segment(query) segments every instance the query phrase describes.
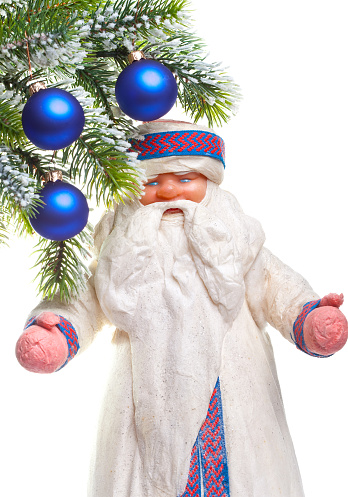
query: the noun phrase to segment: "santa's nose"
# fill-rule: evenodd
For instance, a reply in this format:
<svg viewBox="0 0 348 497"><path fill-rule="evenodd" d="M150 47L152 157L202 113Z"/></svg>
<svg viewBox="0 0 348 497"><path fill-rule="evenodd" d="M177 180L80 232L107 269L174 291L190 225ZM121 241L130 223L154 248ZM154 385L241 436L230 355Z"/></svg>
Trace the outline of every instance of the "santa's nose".
<svg viewBox="0 0 348 497"><path fill-rule="evenodd" d="M176 184L171 182L168 182L164 184L157 190L157 196L159 199L166 200L171 200L177 197L181 194L181 190L180 186Z"/></svg>

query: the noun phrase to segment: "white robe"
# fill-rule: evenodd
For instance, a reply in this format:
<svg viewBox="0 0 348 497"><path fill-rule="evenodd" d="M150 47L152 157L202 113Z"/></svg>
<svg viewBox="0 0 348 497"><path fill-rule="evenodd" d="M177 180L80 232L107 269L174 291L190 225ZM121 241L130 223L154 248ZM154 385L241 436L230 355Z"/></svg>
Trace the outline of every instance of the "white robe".
<svg viewBox="0 0 348 497"><path fill-rule="evenodd" d="M318 298L306 281L263 247L263 232L256 221L244 215L233 196L210 184L209 193L218 197L218 201L210 206L223 221L233 236L243 268L245 291L244 302L223 341L221 362L219 369L226 450L228 463L230 497L303 497L303 489L294 451L286 422L271 344L265 328L267 322L279 330L286 339L291 340L292 325L305 303ZM144 472L135 419L134 390L131 343L128 334L124 331L117 330L112 343L115 353L115 359L101 414L98 437L92 464L90 489L87 497L153 497L169 495L168 489L150 488ZM78 334L81 353L92 341L95 334L107 320L97 298L92 276L87 293L78 301L66 306L57 301L41 303L30 315L36 315L43 310L49 310L62 315L72 323ZM115 220L115 213L109 213L101 222L96 232L96 246L100 245L112 230ZM162 462L168 473L174 463L167 456ZM178 216L161 222L176 223L182 222ZM198 430L190 442L186 453L189 455ZM174 250L181 251L180 242ZM174 487L171 496L176 497Z"/></svg>

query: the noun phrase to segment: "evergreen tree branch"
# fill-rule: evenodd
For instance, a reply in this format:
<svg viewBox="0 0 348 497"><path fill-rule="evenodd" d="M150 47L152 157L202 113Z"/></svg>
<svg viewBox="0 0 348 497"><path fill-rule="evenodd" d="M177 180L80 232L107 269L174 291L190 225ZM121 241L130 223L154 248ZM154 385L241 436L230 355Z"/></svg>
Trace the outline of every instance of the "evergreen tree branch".
<svg viewBox="0 0 348 497"><path fill-rule="evenodd" d="M72 145L63 151L63 160L69 155L71 164L70 171L72 179L78 179L84 183L87 189L87 195L94 193L97 204L102 201L108 207L112 206L114 201L120 202L124 196L138 196L141 190L139 184L141 177L141 171L129 161L134 161L134 155L128 152L116 150L112 143L107 148L104 144L100 144L100 134L93 128L85 133Z"/></svg>
<svg viewBox="0 0 348 497"><path fill-rule="evenodd" d="M2 143L10 147L16 146L17 144L24 145L27 140L24 133L22 126L21 117L21 113L17 109L13 107L10 102L1 98L1 84L0 86L0 113L1 117L0 126L0 144Z"/></svg>
<svg viewBox="0 0 348 497"><path fill-rule="evenodd" d="M80 292L86 288L86 282L91 273L85 263L91 256L89 248L92 244L91 231L91 226L87 224L87 227L78 235L68 240L62 241L52 241L41 238L34 252L38 254L37 261L33 267L38 268L38 273L35 279L38 280L38 290L41 297L50 300L58 293L61 300L65 302L69 302L78 296Z"/></svg>
<svg viewBox="0 0 348 497"><path fill-rule="evenodd" d="M0 210L0 246L3 245L8 245L7 240L8 242L8 236L7 236L10 219L10 215L8 211L3 207L1 207Z"/></svg>
<svg viewBox="0 0 348 497"><path fill-rule="evenodd" d="M150 44L145 44L139 47L145 52L145 55L158 60L168 67L177 77L178 85L178 99L185 110L195 122L205 116L208 120L209 126L218 125L228 121L231 113L236 114L237 105L241 97L239 88L227 74L224 70L220 69L219 64L207 62L203 43L197 38L189 34L177 34L163 42L155 41Z"/></svg>
<svg viewBox="0 0 348 497"><path fill-rule="evenodd" d="M40 187L42 180L47 172L54 166L56 168L58 162L57 169L62 170L61 160L58 158L56 158L53 164L52 159L52 154L38 154L36 147L30 146L27 148L20 148L18 147L12 150L12 153L17 155L20 159L26 163L31 177L35 178L37 187Z"/></svg>
<svg viewBox="0 0 348 497"><path fill-rule="evenodd" d="M116 103L114 89L118 74L128 65L127 56L131 51L142 49L148 58L154 58L168 67L176 77L178 85L178 101L194 122L205 116L211 126L225 122L236 110L240 96L238 87L218 64L208 62L203 41L192 34L192 23L187 10L190 4L188 0L21 0L16 3L0 5L0 144L3 159L0 174L0 243L6 241L6 234L12 225L18 234L33 232L29 220L37 205L42 176L53 167L61 170L65 179L82 181L88 195L107 206L126 197L134 198L142 189L143 172L132 152L127 137L135 131L132 121L121 113ZM80 101L85 113L86 123L81 137L70 146L57 153L53 162L52 152L39 150L27 140L22 129L20 113L29 96L28 86L34 79L45 80L47 87L60 87L70 92ZM58 291L62 300L68 300L78 293L88 271L82 261L86 255L83 231L78 237L62 242L41 241L38 246L39 290L44 297L51 298ZM30 178L30 191L24 187L25 174ZM29 72L28 50L32 67Z"/></svg>
<svg viewBox="0 0 348 497"><path fill-rule="evenodd" d="M105 5L104 9L98 9L92 19L89 20L91 28L90 34L86 39L86 44L94 46L90 57L102 58L113 58L119 71L126 67L125 51L129 52L136 49L142 49L149 58L154 58L164 64L177 76L179 101L190 116L196 123L200 118L206 117L210 126L227 122L231 114L235 114L240 96L238 85L233 83L224 71L218 69L217 65L206 62L205 46L199 38L190 34L190 20L188 16L182 9L187 6L188 2L181 2L159 1L155 3L145 0L138 3L130 0L126 2L116 2L115 8L121 7L119 12L111 11L109 3Z"/></svg>
<svg viewBox="0 0 348 497"><path fill-rule="evenodd" d="M88 92L94 98L96 107L105 109L109 119L111 119L116 125L120 124L115 120L113 109L116 105L116 101L114 96L115 76L115 69L110 70L110 65L105 62L107 61L95 61L95 59L90 61L87 59L84 64L84 68L77 70L74 84L77 86L82 86L86 92ZM111 94L113 95L113 103L110 99Z"/></svg>
<svg viewBox="0 0 348 497"><path fill-rule="evenodd" d="M33 232L29 220L30 216L34 215L38 206L42 203L37 192L37 186L35 181L28 173L28 168L26 163L22 162L19 156L11 149L7 147L0 147L0 203L4 212L11 213L11 216L7 216L7 226L13 225L18 235L29 234Z"/></svg>

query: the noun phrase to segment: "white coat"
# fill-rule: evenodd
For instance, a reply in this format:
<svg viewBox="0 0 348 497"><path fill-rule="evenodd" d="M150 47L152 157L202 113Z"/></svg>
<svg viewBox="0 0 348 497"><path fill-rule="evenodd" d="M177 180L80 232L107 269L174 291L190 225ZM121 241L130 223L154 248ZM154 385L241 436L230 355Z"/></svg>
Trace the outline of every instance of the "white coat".
<svg viewBox="0 0 348 497"><path fill-rule="evenodd" d="M209 192L218 202L212 204L214 213L220 216L233 236L242 261L245 298L237 316L225 336L222 347L219 376L223 417L224 447L228 468L228 485L223 488L225 497L303 497L302 484L292 443L286 421L271 343L265 327L268 322L291 342L292 325L305 303L318 298L304 278L284 264L263 246L263 233L258 222L244 215L233 196L223 191L216 185L210 184ZM133 393L132 352L130 339L126 331L116 330L112 343L115 358L101 413L98 438L92 464L90 489L87 497L157 497L169 495L168 490L156 487L149 491L144 478L138 442ZM105 316L95 290L94 277L89 280L87 292L78 300L69 305L64 305L57 301L41 303L30 315L36 315L45 309L64 316L73 324L79 337L80 353L91 343L95 334L113 316ZM117 224L117 209L116 214L110 213L104 217L96 231L96 245L100 246ZM163 460L162 464L170 469L172 460ZM199 484L193 497L199 497L201 489ZM206 494L214 497L219 494L214 489ZM172 489L171 497L176 497L176 490ZM204 472L204 461L200 459L201 468Z"/></svg>

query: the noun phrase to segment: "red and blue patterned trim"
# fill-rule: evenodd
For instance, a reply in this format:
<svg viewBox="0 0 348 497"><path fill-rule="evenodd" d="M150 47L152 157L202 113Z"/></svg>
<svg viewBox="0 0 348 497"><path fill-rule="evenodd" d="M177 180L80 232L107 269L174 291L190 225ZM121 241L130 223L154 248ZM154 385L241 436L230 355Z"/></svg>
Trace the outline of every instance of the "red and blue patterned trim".
<svg viewBox="0 0 348 497"><path fill-rule="evenodd" d="M26 324L24 328L25 329L26 329L35 324L36 324L36 316L32 318L26 323Z"/></svg>
<svg viewBox="0 0 348 497"><path fill-rule="evenodd" d="M321 299L315 301L311 301L305 304L302 311L299 315L294 323L293 328L293 334L291 337L295 344L298 349L305 353L314 357L323 358L331 356L320 355L310 351L307 347L304 340L303 332L303 328L305 320L308 314L319 306Z"/></svg>
<svg viewBox="0 0 348 497"><path fill-rule="evenodd" d="M198 436L192 449L191 454L190 466L188 478L185 490L181 497L201 497L201 457L199 448L198 443Z"/></svg>
<svg viewBox="0 0 348 497"><path fill-rule="evenodd" d="M149 134L146 134L144 140L131 140L133 151L138 152L138 160L145 160L171 156L206 156L220 160L225 168L225 147L223 139L214 133L197 130L184 130L180 131L173 131Z"/></svg>
<svg viewBox="0 0 348 497"><path fill-rule="evenodd" d="M59 315L60 321L57 325L58 329L62 332L65 337L67 341L69 354L67 359L65 363L56 371L58 371L64 367L77 353L80 347L78 341L78 337L76 331L70 322L63 317ZM31 326L36 324L36 317L32 317L25 326L25 330L26 329Z"/></svg>
<svg viewBox="0 0 348 497"><path fill-rule="evenodd" d="M62 365L60 369L62 369L70 360L74 358L80 348L76 331L70 322L63 317L59 315L60 321L57 325L58 329L63 333L67 341L68 345L69 354L66 362Z"/></svg>
<svg viewBox="0 0 348 497"><path fill-rule="evenodd" d="M204 497L230 497L228 468L223 419L221 396L220 383L218 379L211 398L206 418L200 430L196 441L192 450L190 467L188 479L185 491L181 497L202 497L202 487L204 491Z"/></svg>

